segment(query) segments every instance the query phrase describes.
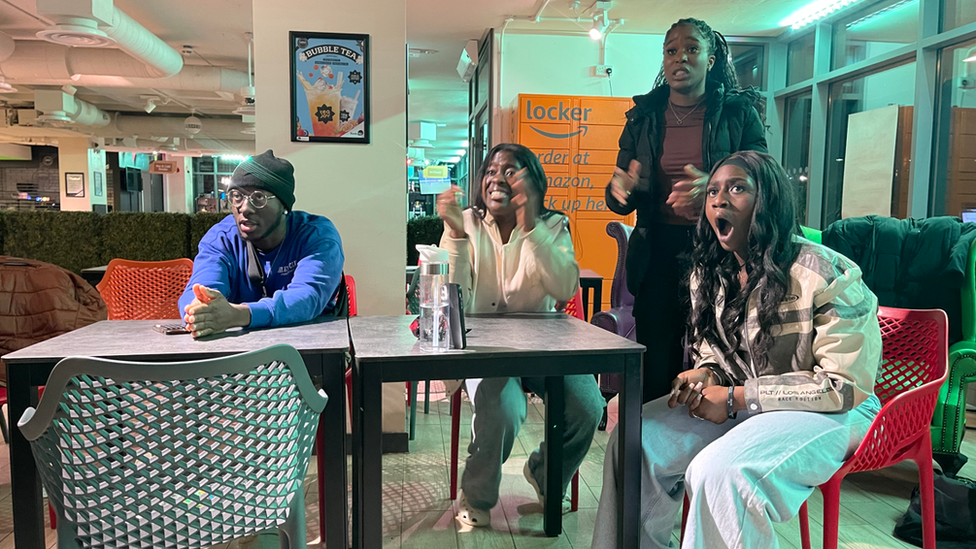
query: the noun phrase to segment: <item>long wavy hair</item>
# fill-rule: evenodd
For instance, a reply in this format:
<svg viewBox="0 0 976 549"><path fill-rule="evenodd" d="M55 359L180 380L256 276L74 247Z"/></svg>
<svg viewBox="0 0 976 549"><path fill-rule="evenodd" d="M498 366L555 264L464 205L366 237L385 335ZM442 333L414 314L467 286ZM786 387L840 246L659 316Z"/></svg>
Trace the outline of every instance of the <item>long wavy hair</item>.
<svg viewBox="0 0 976 549"><path fill-rule="evenodd" d="M545 219L553 215L562 213L546 207L545 195L547 191L548 181L541 163L535 154L529 149L521 144L507 143L501 143L492 148L487 154L476 173L477 192L473 198L472 207L483 219L487 211L484 199L484 179L489 165L496 154L504 152L511 154L519 166L527 169L527 182L539 196L537 217Z"/></svg>
<svg viewBox="0 0 976 549"><path fill-rule="evenodd" d="M780 320L778 309L789 288L789 270L800 252L800 244L792 238L800 232L796 220L793 188L785 171L769 154L753 151L740 151L714 165L711 176L723 165L732 161L744 170L757 186L757 194L748 239L749 254L745 264L748 280L746 287L740 287L739 276L740 266L734 254L722 248L711 225L703 212L696 226L692 256L692 271L699 287L692 298L691 326L695 344L705 343L721 349L727 361L731 362L741 343L743 325L747 319L749 295L758 288L758 315L759 330L750 348L752 361L761 367L766 366L767 356L773 342L771 330ZM729 344L726 348L716 324L715 306L724 290L724 306L720 319L722 330Z"/></svg>
<svg viewBox="0 0 976 549"><path fill-rule="evenodd" d="M715 61L712 67L707 74L706 85L709 90L722 85L726 92L737 92L748 96L761 118L765 123L765 102L761 94L753 87L742 89L739 83L728 43L722 34L714 30L704 21L693 18L681 18L671 26L665 36L665 44L670 34L679 26L689 26L694 28L700 39L707 49L708 55L714 55ZM665 74L663 61L662 65L653 85L653 90L668 85Z"/></svg>

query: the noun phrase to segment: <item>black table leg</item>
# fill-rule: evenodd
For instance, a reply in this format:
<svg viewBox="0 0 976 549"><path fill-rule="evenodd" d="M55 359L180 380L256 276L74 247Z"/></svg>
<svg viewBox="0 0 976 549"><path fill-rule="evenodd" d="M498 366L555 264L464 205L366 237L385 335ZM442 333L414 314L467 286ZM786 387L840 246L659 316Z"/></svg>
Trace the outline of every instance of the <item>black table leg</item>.
<svg viewBox="0 0 976 549"><path fill-rule="evenodd" d="M354 396L358 391L361 407L358 411L362 421L359 430L361 455L358 456L359 466L356 474L359 486L354 492L354 499L358 495L360 499L358 506L354 505L359 517L358 534L358 543L354 540L353 547L360 549L382 548L383 531L382 508L382 386L378 368L374 366L366 369L357 368L358 383L354 382ZM354 453L354 466L357 458ZM357 432L354 426L353 433Z"/></svg>
<svg viewBox="0 0 976 549"><path fill-rule="evenodd" d="M583 286L581 283L583 314L583 319L588 322L590 317L589 314L589 304L590 300L591 288L589 285Z"/></svg>
<svg viewBox="0 0 976 549"><path fill-rule="evenodd" d="M594 314L602 310L602 296L603 282L602 280L595 285L594 286L594 299L593 312Z"/></svg>
<svg viewBox="0 0 976 549"><path fill-rule="evenodd" d="M346 393L344 385L346 361L342 356L326 356L324 365L323 388L329 397L329 401L322 415L322 427L319 431L325 442L322 446L324 451L325 471L319 471L319 491L324 495L325 509L320 509L320 525L321 540L326 542L327 547L336 547L341 549L348 546L347 472L346 463L345 428Z"/></svg>
<svg viewBox="0 0 976 549"><path fill-rule="evenodd" d="M619 437L618 470L622 472L617 478L618 507L621 511L617 518L618 547L624 549L639 549L639 520L641 509L641 463L642 459L641 432L642 379L641 356L627 355L619 400Z"/></svg>
<svg viewBox="0 0 976 549"><path fill-rule="evenodd" d="M546 449L544 457L545 475L544 488L545 498L544 519L543 523L545 534L550 537L555 537L561 534L562 504L563 445L564 437L564 411L565 403L563 378L559 376L546 377L545 419L546 423L545 434L545 441Z"/></svg>
<svg viewBox="0 0 976 549"><path fill-rule="evenodd" d="M10 441L11 501L15 502L13 509L14 540L16 548L42 548L46 546L45 542L41 482L29 443L16 425L26 409L37 401L36 387L31 386L28 368L22 366L15 368L7 368L9 427Z"/></svg>

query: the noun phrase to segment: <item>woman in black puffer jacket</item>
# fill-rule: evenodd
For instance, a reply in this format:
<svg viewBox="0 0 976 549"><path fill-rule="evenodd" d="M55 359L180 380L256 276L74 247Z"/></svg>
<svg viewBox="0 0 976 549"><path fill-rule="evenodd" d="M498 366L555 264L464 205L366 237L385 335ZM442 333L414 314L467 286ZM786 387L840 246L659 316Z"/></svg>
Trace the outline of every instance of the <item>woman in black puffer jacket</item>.
<svg viewBox="0 0 976 549"><path fill-rule="evenodd" d="M636 106L627 113L628 120L620 138L616 172L605 190L609 209L624 216L637 209L637 225L630 238L627 256L627 287L635 297L634 310L637 341L646 346L643 399L645 403L670 392L671 382L683 368L685 327L688 317L687 290L682 290L694 226L702 207L702 193L709 169L727 155L742 150L767 151L764 126L756 107L760 97L755 90L740 90L725 38L697 19L680 19L665 35L663 66L650 93L634 97Z"/></svg>

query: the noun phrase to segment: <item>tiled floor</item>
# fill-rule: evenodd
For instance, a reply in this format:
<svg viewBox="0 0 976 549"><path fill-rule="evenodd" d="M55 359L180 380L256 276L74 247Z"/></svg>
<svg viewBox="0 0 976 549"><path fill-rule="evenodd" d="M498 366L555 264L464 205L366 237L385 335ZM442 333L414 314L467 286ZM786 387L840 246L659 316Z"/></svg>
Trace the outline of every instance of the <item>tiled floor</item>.
<svg viewBox="0 0 976 549"><path fill-rule="evenodd" d="M510 459L504 466L500 505L492 509L492 528L468 529L454 519L454 504L448 499L449 479L450 423L449 404L442 393L432 393L430 414L418 413L418 437L410 443L411 453L384 456L384 549L472 549L589 548L602 479L602 463L608 433L598 432L580 471L580 510L564 516L562 536L547 539L542 532L542 515L533 490L521 476L524 460L541 439L543 428L542 404L534 398ZM891 532L895 522L905 511L910 493L918 479L914 464L903 464L880 472L852 475L845 481L841 503L841 547L854 549L899 548L912 547L893 538ZM13 548L9 458L6 448L0 448L0 549ZM310 548L319 546L317 500L314 460L306 480L306 516ZM798 522L794 520L776 527L782 548L800 548ZM819 491L815 491L810 504L813 547L821 546L821 500ZM963 451L972 459L960 474L976 479L976 436L970 434ZM469 438L471 406L465 401L462 416L462 460ZM54 531L48 530L48 547L57 547ZM970 425L976 425L976 414L970 414ZM245 545L233 542L226 549ZM616 414L611 404L611 423ZM442 386L434 382L435 391Z"/></svg>

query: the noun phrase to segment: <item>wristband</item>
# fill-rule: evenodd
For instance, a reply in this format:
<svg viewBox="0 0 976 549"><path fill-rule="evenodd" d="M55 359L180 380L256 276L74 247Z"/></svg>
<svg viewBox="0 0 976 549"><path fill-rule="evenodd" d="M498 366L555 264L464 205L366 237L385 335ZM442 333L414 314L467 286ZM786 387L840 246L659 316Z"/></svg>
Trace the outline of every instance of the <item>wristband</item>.
<svg viewBox="0 0 976 549"><path fill-rule="evenodd" d="M734 412L734 386L729 386L728 396L727 401L727 409L728 419L735 419L737 415L737 412Z"/></svg>

